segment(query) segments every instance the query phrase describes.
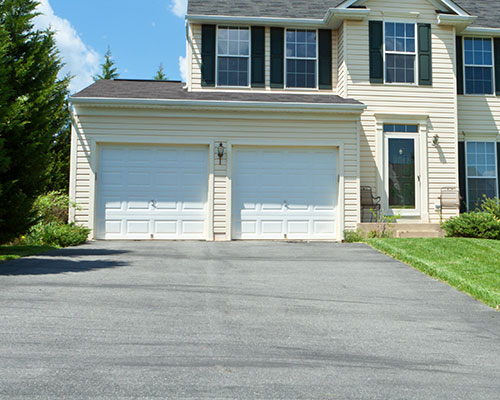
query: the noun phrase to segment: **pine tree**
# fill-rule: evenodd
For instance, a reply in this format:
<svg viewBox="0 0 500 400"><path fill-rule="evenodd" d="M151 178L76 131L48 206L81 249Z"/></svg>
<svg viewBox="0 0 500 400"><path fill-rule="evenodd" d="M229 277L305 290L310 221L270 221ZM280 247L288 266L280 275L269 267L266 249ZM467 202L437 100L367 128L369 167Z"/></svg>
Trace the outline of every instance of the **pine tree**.
<svg viewBox="0 0 500 400"><path fill-rule="evenodd" d="M0 196L0 243L6 242L25 232L35 222L31 211L34 198L45 188L47 160L52 138L63 127L67 117L65 105L68 92L69 77L58 79L58 74L62 66L52 32L35 30L32 22L38 2L34 0L0 0L0 181L2 186Z"/></svg>
<svg viewBox="0 0 500 400"><path fill-rule="evenodd" d="M108 45L108 49L105 55L105 62L101 66L102 69L101 74L98 74L93 77L94 81L103 80L108 80L115 79L119 77L118 69L115 66L115 62L112 58L110 47Z"/></svg>
<svg viewBox="0 0 500 400"><path fill-rule="evenodd" d="M67 118L63 127L57 132L55 134L52 139L47 162L47 179L45 192L58 191L67 193L69 189L70 156L71 148L71 121L69 109L67 107Z"/></svg>
<svg viewBox="0 0 500 400"><path fill-rule="evenodd" d="M168 79L167 75L164 72L164 68L162 63L160 63L158 70L155 76L154 75L154 80L156 80L163 81Z"/></svg>

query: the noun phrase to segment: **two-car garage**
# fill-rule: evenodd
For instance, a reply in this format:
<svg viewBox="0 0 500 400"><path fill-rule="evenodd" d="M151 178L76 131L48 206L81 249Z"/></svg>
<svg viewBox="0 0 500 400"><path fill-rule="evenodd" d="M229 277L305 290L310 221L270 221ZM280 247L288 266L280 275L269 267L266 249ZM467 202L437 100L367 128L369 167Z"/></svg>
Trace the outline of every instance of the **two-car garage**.
<svg viewBox="0 0 500 400"><path fill-rule="evenodd" d="M360 117L366 106L355 100L341 97L328 91L310 92L211 90L192 90L182 82L131 80L101 80L71 97L72 121L70 197L79 207L70 209L70 220L90 229L92 239L121 240L341 240L345 230L355 229L360 220L360 188L361 142Z"/></svg>
<svg viewBox="0 0 500 400"><path fill-rule="evenodd" d="M97 201L96 220L96 238L142 240L148 239L183 240L212 239L209 222L211 218L210 193L213 170L210 166L209 146L165 145L98 145L96 196ZM230 213L231 239L337 239L338 178L338 149L334 147L296 147L234 146L228 168Z"/></svg>

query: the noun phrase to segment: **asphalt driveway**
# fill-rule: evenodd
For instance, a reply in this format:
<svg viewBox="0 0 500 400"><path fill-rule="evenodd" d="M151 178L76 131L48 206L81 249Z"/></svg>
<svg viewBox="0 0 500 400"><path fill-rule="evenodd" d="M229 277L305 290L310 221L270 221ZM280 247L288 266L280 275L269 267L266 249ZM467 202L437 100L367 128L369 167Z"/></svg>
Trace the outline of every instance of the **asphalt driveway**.
<svg viewBox="0 0 500 400"><path fill-rule="evenodd" d="M15 261L0 265L0 398L117 398L318 399L499 399L500 393L500 314L465 295L363 245L247 242L223 243L185 242L97 242L80 247Z"/></svg>

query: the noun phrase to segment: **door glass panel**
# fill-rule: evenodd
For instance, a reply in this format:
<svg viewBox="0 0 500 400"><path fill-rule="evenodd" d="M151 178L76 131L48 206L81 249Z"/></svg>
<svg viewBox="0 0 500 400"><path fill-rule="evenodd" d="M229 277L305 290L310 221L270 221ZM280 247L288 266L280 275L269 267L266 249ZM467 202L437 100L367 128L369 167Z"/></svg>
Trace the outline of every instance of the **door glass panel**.
<svg viewBox="0 0 500 400"><path fill-rule="evenodd" d="M414 139L399 139L388 138L389 164L389 207L395 209L416 209L416 204L415 166L415 143Z"/></svg>

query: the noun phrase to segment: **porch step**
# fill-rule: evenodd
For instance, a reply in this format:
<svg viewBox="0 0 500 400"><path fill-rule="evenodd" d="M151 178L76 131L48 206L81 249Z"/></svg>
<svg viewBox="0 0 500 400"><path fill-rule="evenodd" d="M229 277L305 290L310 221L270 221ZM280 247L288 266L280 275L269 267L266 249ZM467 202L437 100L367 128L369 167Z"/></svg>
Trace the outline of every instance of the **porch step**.
<svg viewBox="0 0 500 400"><path fill-rule="evenodd" d="M444 237L445 233L441 228L439 224L411 223L396 223L390 224L387 230L393 232L393 237L408 238L423 238ZM361 231L366 232L377 230L381 230L381 224L373 223L362 223L357 225Z"/></svg>
<svg viewBox="0 0 500 400"><path fill-rule="evenodd" d="M409 231L397 230L395 234L395 237L402 238L436 238L443 237L445 233L438 231Z"/></svg>

